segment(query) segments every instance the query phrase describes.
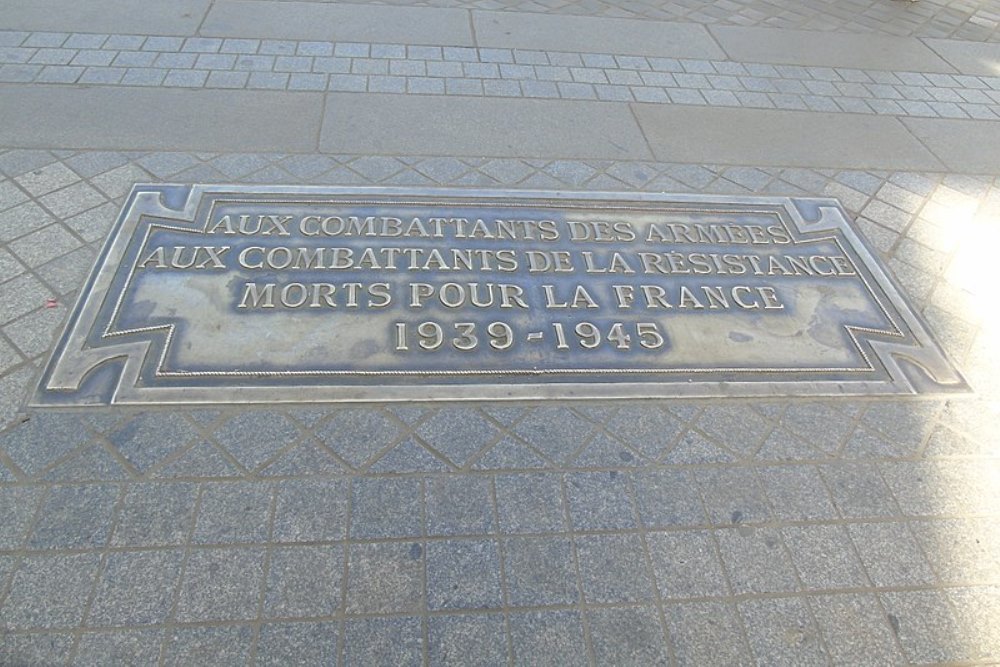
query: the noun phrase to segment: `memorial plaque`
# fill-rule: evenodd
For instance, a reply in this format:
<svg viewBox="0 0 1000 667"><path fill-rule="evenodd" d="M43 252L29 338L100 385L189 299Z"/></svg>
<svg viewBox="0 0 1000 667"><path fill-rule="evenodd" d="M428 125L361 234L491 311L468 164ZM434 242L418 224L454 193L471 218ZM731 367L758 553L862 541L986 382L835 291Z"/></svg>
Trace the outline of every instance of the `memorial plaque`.
<svg viewBox="0 0 1000 667"><path fill-rule="evenodd" d="M47 367L32 402L37 405L128 404L463 399L902 394L962 390L967 386L833 199L465 190L150 185L134 187Z"/></svg>

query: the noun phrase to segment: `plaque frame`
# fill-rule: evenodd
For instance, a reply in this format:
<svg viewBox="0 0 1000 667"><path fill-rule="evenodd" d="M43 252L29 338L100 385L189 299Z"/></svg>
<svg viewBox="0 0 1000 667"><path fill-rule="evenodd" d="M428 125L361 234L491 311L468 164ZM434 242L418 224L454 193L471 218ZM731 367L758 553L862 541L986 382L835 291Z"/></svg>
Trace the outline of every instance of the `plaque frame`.
<svg viewBox="0 0 1000 667"><path fill-rule="evenodd" d="M828 198L675 194L632 192L590 192L446 188L137 184L132 190L98 257L29 401L29 406L226 404L237 403L289 403L575 399L625 399L741 396L750 397L905 395L969 391L965 379L947 357L883 264L867 245L837 200ZM173 326L161 337L162 326L120 332L112 331L113 317L104 324L101 313L105 298L120 277L119 269L141 220L155 218L193 224L205 194L256 199L272 196L282 203L302 198L346 197L356 200L415 200L422 204L462 200L470 205L535 206L610 205L627 210L628 204L689 206L707 212L712 205L773 212L802 234L825 232L845 242L869 274L862 277L885 312L877 294L884 296L898 319L899 341L877 337L860 345L855 334L885 333L847 326L862 355L885 370L881 379L852 379L849 372L834 379L794 380L794 368L651 370L649 374L689 376L679 382L573 382L572 375L643 374L640 369L599 368L516 370L527 381L493 385L487 380L497 372L421 370L404 372L431 380L423 384L374 383L362 385L295 383L297 375L337 377L338 372L304 371L229 372L230 385L217 384L220 373L188 373L191 382L183 386L158 386L149 382L143 371L151 355L160 352L160 367L173 338ZM481 377L488 381L449 384L432 382L443 375ZM87 341L102 324L113 343L96 347ZM353 370L340 373L390 377L392 372ZM704 379L727 372L733 379ZM268 384L254 384L254 378L269 378Z"/></svg>

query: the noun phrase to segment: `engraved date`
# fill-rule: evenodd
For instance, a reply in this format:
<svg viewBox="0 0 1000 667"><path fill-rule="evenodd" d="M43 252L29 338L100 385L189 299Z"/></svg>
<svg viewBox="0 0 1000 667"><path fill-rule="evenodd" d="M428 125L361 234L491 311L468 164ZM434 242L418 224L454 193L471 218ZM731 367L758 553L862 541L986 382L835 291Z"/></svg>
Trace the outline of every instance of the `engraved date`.
<svg viewBox="0 0 1000 667"><path fill-rule="evenodd" d="M508 350L518 343L543 343L548 340L558 352L576 349L592 350L603 346L625 351L636 349L657 350L666 346L666 337L655 322L626 323L614 322L603 326L587 321L575 323L552 322L548 329L519 332L506 322L496 321L484 325L474 322L441 323L434 321L394 323L395 350L399 352L422 351L433 351L450 348L461 351L471 351L479 349Z"/></svg>

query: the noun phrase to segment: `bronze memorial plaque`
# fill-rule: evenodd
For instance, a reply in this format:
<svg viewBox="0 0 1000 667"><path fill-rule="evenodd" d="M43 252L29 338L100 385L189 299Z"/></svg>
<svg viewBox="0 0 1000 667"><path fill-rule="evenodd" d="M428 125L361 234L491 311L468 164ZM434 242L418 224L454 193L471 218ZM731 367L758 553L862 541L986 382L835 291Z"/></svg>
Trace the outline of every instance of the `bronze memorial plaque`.
<svg viewBox="0 0 1000 667"><path fill-rule="evenodd" d="M145 404L415 400L902 394L963 390L965 383L833 199L427 189L139 185L133 189L32 398L33 405Z"/></svg>

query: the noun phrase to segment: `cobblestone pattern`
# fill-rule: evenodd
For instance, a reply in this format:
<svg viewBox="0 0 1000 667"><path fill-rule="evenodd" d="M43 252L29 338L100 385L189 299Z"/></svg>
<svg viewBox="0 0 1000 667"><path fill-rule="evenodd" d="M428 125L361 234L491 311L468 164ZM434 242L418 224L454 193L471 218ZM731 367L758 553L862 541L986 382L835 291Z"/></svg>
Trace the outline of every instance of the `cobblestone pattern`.
<svg viewBox="0 0 1000 667"><path fill-rule="evenodd" d="M995 42L999 40L1000 4L997 0L922 0L915 2L892 0L725 0L567 0L378 0L379 4L403 6L456 7L474 9L631 18L642 18L712 24L775 27L779 28L888 34L903 36L936 37ZM312 0L322 2L340 2L344 0Z"/></svg>
<svg viewBox="0 0 1000 667"><path fill-rule="evenodd" d="M892 664L1000 660L996 626L1000 619L1000 452L996 444L1000 389L989 287L968 273L1000 221L1000 185L993 177L619 162L251 154L125 153L10 150L0 153L0 373L4 423L0 441L0 664L232 664L389 662L407 664L469 663L604 664L632 659L639 664ZM135 181L448 185L839 196L978 391L977 397L948 400L677 401L360 406L275 409L105 410L15 413L129 187Z"/></svg>
<svg viewBox="0 0 1000 667"><path fill-rule="evenodd" d="M1000 75L992 77L818 67L544 51L379 44L112 35L0 32L0 77L0 82L104 85L138 87L365 92L618 101L926 117L1000 119Z"/></svg>

